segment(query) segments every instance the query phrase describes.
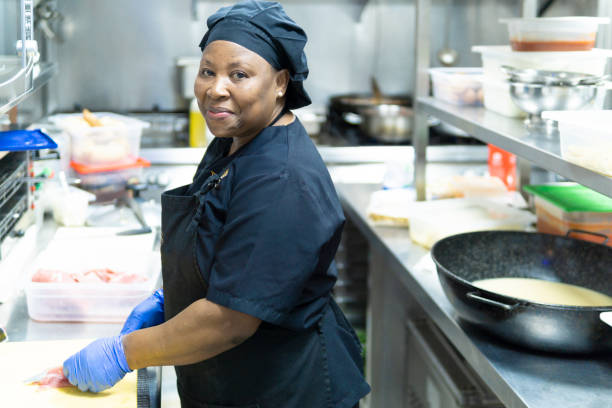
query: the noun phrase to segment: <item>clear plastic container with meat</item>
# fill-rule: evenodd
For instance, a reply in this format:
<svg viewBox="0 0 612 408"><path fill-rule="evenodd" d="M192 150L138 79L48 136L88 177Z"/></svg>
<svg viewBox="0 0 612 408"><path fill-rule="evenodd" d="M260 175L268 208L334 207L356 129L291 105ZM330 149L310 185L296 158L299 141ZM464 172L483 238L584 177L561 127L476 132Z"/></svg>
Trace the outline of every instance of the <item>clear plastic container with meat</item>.
<svg viewBox="0 0 612 408"><path fill-rule="evenodd" d="M37 321L76 321L123 322L134 307L152 293L158 284L160 270L159 259L159 252L144 250L136 252L132 251L122 251L114 248L111 252L92 246L92 250L85 254L66 251L42 251L28 269L25 290L29 316Z"/></svg>

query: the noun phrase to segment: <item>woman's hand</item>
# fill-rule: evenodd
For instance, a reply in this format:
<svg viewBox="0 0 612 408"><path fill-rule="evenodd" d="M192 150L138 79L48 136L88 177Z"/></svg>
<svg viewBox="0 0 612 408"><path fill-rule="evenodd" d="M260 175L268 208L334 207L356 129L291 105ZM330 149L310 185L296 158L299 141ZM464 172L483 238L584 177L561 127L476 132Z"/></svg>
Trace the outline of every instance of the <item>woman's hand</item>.
<svg viewBox="0 0 612 408"><path fill-rule="evenodd" d="M163 289L158 289L149 297L136 306L129 315L120 333L122 335L127 334L139 329L146 328L158 325L165 321L164 314L164 300Z"/></svg>
<svg viewBox="0 0 612 408"><path fill-rule="evenodd" d="M64 374L72 384L76 386L82 391L99 392L111 387L123 378L127 372L133 371L129 368L125 355L122 340L123 336L120 335L96 340L66 360L63 365L63 370Z"/></svg>

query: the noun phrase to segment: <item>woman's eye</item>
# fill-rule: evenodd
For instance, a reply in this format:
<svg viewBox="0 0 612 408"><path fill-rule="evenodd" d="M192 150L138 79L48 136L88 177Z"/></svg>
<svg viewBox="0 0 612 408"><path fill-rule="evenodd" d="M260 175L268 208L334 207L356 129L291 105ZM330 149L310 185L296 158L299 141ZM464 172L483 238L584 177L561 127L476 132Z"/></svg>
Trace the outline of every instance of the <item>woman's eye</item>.
<svg viewBox="0 0 612 408"><path fill-rule="evenodd" d="M210 77L214 76L214 72L209 69L205 68L201 70L200 73L203 77Z"/></svg>
<svg viewBox="0 0 612 408"><path fill-rule="evenodd" d="M233 77L236 79L244 79L248 77L246 73L239 71L237 71L233 73Z"/></svg>

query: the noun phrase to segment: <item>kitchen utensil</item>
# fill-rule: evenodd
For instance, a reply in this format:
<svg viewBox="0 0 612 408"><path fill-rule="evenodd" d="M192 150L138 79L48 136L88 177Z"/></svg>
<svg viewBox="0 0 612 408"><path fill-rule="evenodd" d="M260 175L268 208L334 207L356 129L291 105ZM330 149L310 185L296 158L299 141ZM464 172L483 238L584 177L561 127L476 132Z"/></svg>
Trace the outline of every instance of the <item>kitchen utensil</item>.
<svg viewBox="0 0 612 408"><path fill-rule="evenodd" d="M30 384L37 383L41 381L44 377L47 371L48 370L43 370L32 376L22 381L25 382L23 383Z"/></svg>
<svg viewBox="0 0 612 408"><path fill-rule="evenodd" d="M368 135L375 139L390 143L402 143L410 140L411 136L413 116L413 109L398 105L394 105L380 104L361 109L360 113L357 117L353 119L354 123L359 124L361 129Z"/></svg>
<svg viewBox="0 0 612 408"><path fill-rule="evenodd" d="M589 85L563 86L535 84L509 81L510 93L512 100L519 108L527 113L528 117L525 121L526 126L531 129L543 129L548 131L555 127L554 122L546 121L541 117L541 112L549 110L577 110L583 108L595 99L598 89L597 85L593 84Z"/></svg>
<svg viewBox="0 0 612 408"><path fill-rule="evenodd" d="M91 340L78 340L42 341L8 342L0 343L0 359L4 368L0 373L0 392L2 396L3 405L10 406L16 405L26 407L69 408L105 408L109 407L118 408L132 408L137 406L137 372L128 373L116 386L97 394L84 393L73 387L59 389L49 388L42 388L36 385L25 383L23 379L30 377L32 373L44 372L47 368L57 366L69 356L87 345Z"/></svg>
<svg viewBox="0 0 612 408"><path fill-rule="evenodd" d="M59 146L45 133L38 129L33 130L22 130L6 131L0 132L0 151L22 151L29 150L54 149Z"/></svg>
<svg viewBox="0 0 612 408"><path fill-rule="evenodd" d="M412 126L412 112L409 108L413 102L408 95L383 95L380 99L367 94L347 94L331 97L329 104L329 118L338 118L345 126L357 128L368 138L385 143L399 143L409 141L412 133L407 128ZM383 131L387 129L388 133L380 133L381 125ZM374 117L372 119L368 118L368 114ZM385 104L386 107L377 108Z"/></svg>
<svg viewBox="0 0 612 408"><path fill-rule="evenodd" d="M559 86L597 85L601 84L605 80L610 76L606 75L593 75L589 74L563 71L542 70L530 68L521 69L502 64L501 69L508 77L511 82L519 82L531 84L537 84Z"/></svg>
<svg viewBox="0 0 612 408"><path fill-rule="evenodd" d="M132 210L135 217L141 226L141 228L124 231L119 232L117 235L130 235L147 234L153 231L147 223L145 218L142 213L141 207L137 201L139 199L140 193L148 188L148 184L136 182L137 183L128 183L126 187L127 190L125 195L119 198L119 205L123 204Z"/></svg>
<svg viewBox="0 0 612 408"><path fill-rule="evenodd" d="M438 51L437 55L438 59L443 66L449 67L454 65L458 60L459 55L456 50L449 47L450 39L451 12L452 0L447 0L445 8L444 40L444 44L443 48Z"/></svg>
<svg viewBox="0 0 612 408"><path fill-rule="evenodd" d="M375 104L376 103L381 103L379 102L383 100L383 95L376 79L373 75L370 80L371 80L371 87L374 97Z"/></svg>
<svg viewBox="0 0 612 408"><path fill-rule="evenodd" d="M439 280L446 295L461 319L495 335L502 340L533 349L562 353L583 353L612 351L612 328L600 320L600 313L612 311L612 307L582 307L545 304L532 302L494 293L474 286L472 282L476 280L501 277L517 277L541 279L571 284L594 290L612 296L612 281L609 276L612 263L612 248L602 245L560 236L537 233L510 231L482 231L451 236L437 242L432 249L432 256L437 267Z"/></svg>

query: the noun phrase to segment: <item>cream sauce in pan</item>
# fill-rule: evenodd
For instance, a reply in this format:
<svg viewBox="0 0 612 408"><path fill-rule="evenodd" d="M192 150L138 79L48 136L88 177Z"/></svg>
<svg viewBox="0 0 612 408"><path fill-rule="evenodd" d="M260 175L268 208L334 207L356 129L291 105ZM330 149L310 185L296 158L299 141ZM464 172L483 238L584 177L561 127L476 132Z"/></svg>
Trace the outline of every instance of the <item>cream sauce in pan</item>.
<svg viewBox="0 0 612 408"><path fill-rule="evenodd" d="M564 283L547 281L538 279L526 278L509 277L507 278L494 278L474 281L472 284L477 287L496 293L520 299L538 303L571 306L589 306L593 307L604 306L612 306L612 297L599 292L578 286Z"/></svg>

